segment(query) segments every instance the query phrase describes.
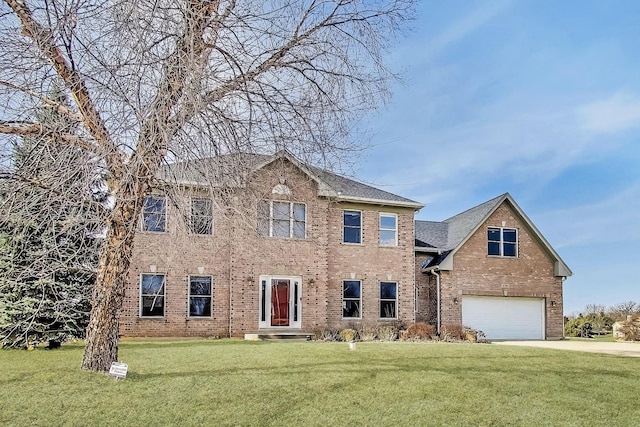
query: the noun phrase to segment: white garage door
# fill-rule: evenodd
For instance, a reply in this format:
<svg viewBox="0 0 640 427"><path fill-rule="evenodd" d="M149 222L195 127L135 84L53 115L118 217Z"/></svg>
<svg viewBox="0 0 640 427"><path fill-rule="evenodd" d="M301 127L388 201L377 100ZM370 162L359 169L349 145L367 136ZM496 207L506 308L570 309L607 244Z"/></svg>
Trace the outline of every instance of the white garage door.
<svg viewBox="0 0 640 427"><path fill-rule="evenodd" d="M463 325L483 331L488 339L545 339L544 331L545 325L544 312L545 314L544 299L540 298L500 297L462 296L462 315Z"/></svg>

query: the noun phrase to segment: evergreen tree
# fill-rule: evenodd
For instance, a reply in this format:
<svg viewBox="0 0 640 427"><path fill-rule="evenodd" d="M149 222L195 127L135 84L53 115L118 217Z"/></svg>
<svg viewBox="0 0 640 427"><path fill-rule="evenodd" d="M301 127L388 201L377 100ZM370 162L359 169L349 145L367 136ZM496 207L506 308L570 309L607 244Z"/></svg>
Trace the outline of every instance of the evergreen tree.
<svg viewBox="0 0 640 427"><path fill-rule="evenodd" d="M0 342L3 347L27 348L48 340L50 346L84 335L90 312L89 300L96 273L105 193L100 190L100 177L91 158L79 148L65 145L50 135L23 138L16 144L13 155L13 172L0 181ZM42 106L36 115L39 122L66 134L74 134L73 123L57 111L57 106L66 106L66 100L61 90L55 88L50 95L50 101Z"/></svg>

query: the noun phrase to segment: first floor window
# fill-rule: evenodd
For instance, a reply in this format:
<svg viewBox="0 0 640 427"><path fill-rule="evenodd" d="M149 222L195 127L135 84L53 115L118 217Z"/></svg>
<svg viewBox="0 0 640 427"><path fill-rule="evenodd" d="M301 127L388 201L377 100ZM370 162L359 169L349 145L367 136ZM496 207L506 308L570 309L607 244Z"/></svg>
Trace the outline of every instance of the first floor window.
<svg viewBox="0 0 640 427"><path fill-rule="evenodd" d="M380 318L397 318L397 282L380 282Z"/></svg>
<svg viewBox="0 0 640 427"><path fill-rule="evenodd" d="M191 203L191 219L190 224L192 234L211 235L213 230L212 200L204 198L192 198Z"/></svg>
<svg viewBox="0 0 640 427"><path fill-rule="evenodd" d="M380 213L379 220L379 244L382 246L397 246L397 215L395 214Z"/></svg>
<svg viewBox="0 0 640 427"><path fill-rule="evenodd" d="M513 228L508 228L488 227L488 255L494 256L511 257L517 257L517 230Z"/></svg>
<svg viewBox="0 0 640 427"><path fill-rule="evenodd" d="M275 201L263 201L260 205L258 211L258 222L259 234L263 236L275 237L296 238L302 239L306 237L306 204L298 203Z"/></svg>
<svg viewBox="0 0 640 427"><path fill-rule="evenodd" d="M161 274L141 274L140 296L140 317L163 317L165 313L165 275Z"/></svg>
<svg viewBox="0 0 640 427"><path fill-rule="evenodd" d="M189 317L212 317L212 280L211 276L189 276Z"/></svg>
<svg viewBox="0 0 640 427"><path fill-rule="evenodd" d="M166 232L166 200L164 196L158 195L147 195L144 200L142 214L142 221L143 231L158 232Z"/></svg>
<svg viewBox="0 0 640 427"><path fill-rule="evenodd" d="M361 311L361 282L353 280L343 281L343 318L360 318L362 314Z"/></svg>

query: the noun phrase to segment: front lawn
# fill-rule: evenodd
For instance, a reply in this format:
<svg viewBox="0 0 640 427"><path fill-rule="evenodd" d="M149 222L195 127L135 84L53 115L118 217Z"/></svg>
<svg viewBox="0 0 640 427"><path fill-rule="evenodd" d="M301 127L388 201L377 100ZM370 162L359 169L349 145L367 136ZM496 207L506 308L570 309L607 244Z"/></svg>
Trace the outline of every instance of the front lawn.
<svg viewBox="0 0 640 427"><path fill-rule="evenodd" d="M102 375L81 371L82 345L78 344L65 345L60 350L0 350L0 425L154 425L182 425L331 426L354 425L528 425L571 426L576 425L633 426L640 420L637 390L640 383L640 359L606 355L533 348L472 344L417 343L357 343L355 351L350 351L347 343L213 341L195 340L191 341L133 341L120 343L121 361L130 365L127 380L118 380Z"/></svg>

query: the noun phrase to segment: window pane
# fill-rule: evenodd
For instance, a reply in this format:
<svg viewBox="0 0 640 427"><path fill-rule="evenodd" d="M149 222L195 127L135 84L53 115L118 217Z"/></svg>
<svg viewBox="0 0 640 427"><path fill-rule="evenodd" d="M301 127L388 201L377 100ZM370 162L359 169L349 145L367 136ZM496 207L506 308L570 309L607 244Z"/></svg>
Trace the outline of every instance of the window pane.
<svg viewBox="0 0 640 427"><path fill-rule="evenodd" d="M488 242L488 255L500 255L500 243L496 242Z"/></svg>
<svg viewBox="0 0 640 427"><path fill-rule="evenodd" d="M382 215L380 217L380 226L381 228L390 229L395 229L396 227L396 216Z"/></svg>
<svg viewBox="0 0 640 427"><path fill-rule="evenodd" d="M296 204L298 203L294 204L293 213L294 220L299 221L305 221L305 210L306 208L304 204Z"/></svg>
<svg viewBox="0 0 640 427"><path fill-rule="evenodd" d="M360 227L361 225L361 212L353 211L344 211L344 224L345 226L354 227Z"/></svg>
<svg viewBox="0 0 640 427"><path fill-rule="evenodd" d="M153 275L143 274L141 284L141 293L144 295L151 295L164 294L164 275Z"/></svg>
<svg viewBox="0 0 640 427"><path fill-rule="evenodd" d="M500 229L496 228L489 228L488 231L488 240L491 241L499 241L501 240L500 233Z"/></svg>
<svg viewBox="0 0 640 427"><path fill-rule="evenodd" d="M380 298L383 299L395 299L396 297L397 284L394 282L381 282L380 285Z"/></svg>
<svg viewBox="0 0 640 427"><path fill-rule="evenodd" d="M510 242L514 243L517 241L516 238L516 230L514 229L503 229L503 240L506 242Z"/></svg>
<svg viewBox="0 0 640 427"><path fill-rule="evenodd" d="M142 316L164 316L164 296L142 296Z"/></svg>
<svg viewBox="0 0 640 427"><path fill-rule="evenodd" d="M273 225L273 229L272 236L275 237L290 237L290 222L287 220L275 220L274 218Z"/></svg>
<svg viewBox="0 0 640 427"><path fill-rule="evenodd" d="M190 302L189 315L195 317L200 316L207 317L211 317L211 297L191 297Z"/></svg>
<svg viewBox="0 0 640 427"><path fill-rule="evenodd" d="M295 222L294 225L293 230L294 234L293 237L296 238L305 238L305 223L303 222Z"/></svg>
<svg viewBox="0 0 640 427"><path fill-rule="evenodd" d="M395 318L396 316L396 302L394 301L381 301L380 304L380 317L383 318Z"/></svg>
<svg viewBox="0 0 640 427"><path fill-rule="evenodd" d="M359 281L344 281L343 284L343 298L360 298L361 293L360 292L361 285Z"/></svg>
<svg viewBox="0 0 640 427"><path fill-rule="evenodd" d="M504 250L503 256L515 257L516 255L516 244L512 243L504 243L503 248L503 252Z"/></svg>
<svg viewBox="0 0 640 427"><path fill-rule="evenodd" d="M347 243L360 243L361 241L361 232L360 228L351 228L345 227L344 230L343 241Z"/></svg>
<svg viewBox="0 0 640 427"><path fill-rule="evenodd" d="M166 211L165 198L161 196L150 195L145 197L143 205L143 231L165 232Z"/></svg>
<svg viewBox="0 0 640 427"><path fill-rule="evenodd" d="M396 232L394 231L384 230L380 230L380 245L387 246L392 246L396 245Z"/></svg>
<svg viewBox="0 0 640 427"><path fill-rule="evenodd" d="M343 302L343 317L347 318L350 317L354 317L358 318L361 317L360 314L360 301L354 300L348 300Z"/></svg>
<svg viewBox="0 0 640 427"><path fill-rule="evenodd" d="M212 201L208 199L193 198L191 206L191 231L195 234L212 234Z"/></svg>
<svg viewBox="0 0 640 427"><path fill-rule="evenodd" d="M190 295L194 296L195 295L203 295L207 296L211 295L211 277L205 276L195 276L190 278Z"/></svg>
<svg viewBox="0 0 640 427"><path fill-rule="evenodd" d="M273 218L275 219L286 220L284 219L289 220L290 216L290 211L289 213L290 205L289 203L275 202L273 202Z"/></svg>

